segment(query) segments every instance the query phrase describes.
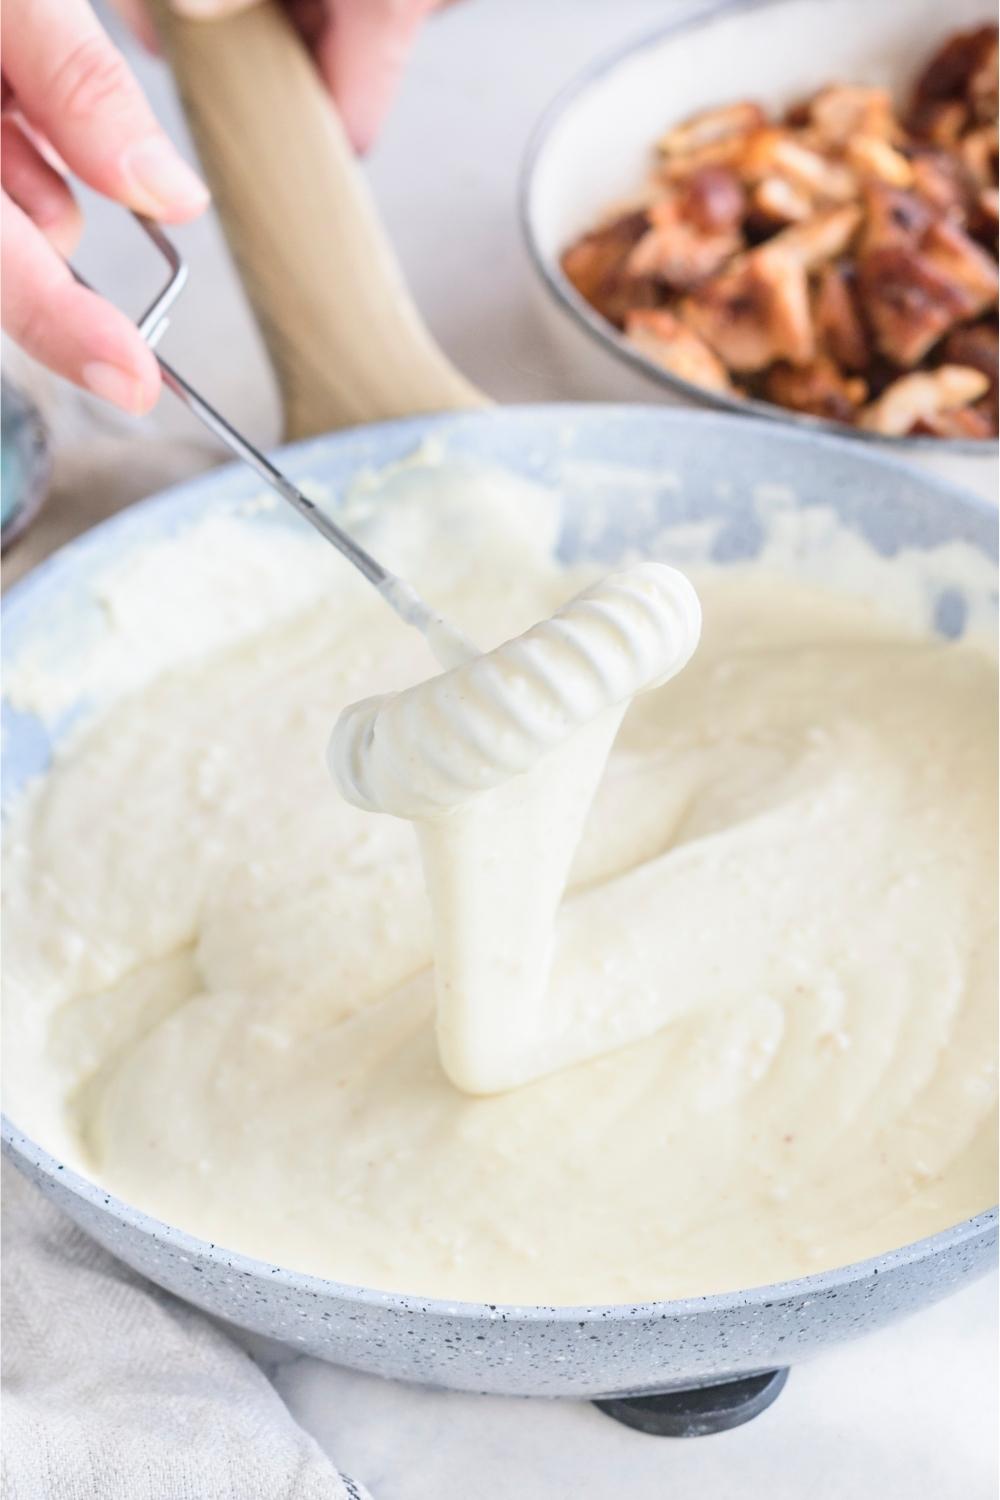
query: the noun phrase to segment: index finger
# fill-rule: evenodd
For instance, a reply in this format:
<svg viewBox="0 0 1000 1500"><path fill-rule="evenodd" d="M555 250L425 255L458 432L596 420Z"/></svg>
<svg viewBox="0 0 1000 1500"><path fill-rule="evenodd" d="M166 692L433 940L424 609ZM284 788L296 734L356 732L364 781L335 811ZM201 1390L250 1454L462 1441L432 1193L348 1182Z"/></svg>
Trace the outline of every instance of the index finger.
<svg viewBox="0 0 1000 1500"><path fill-rule="evenodd" d="M170 222L192 217L207 205L208 193L198 177L181 158L157 122L125 60L100 25L85 0L4 0L4 73L15 92L19 109L48 139L72 171L95 189L135 210Z"/></svg>

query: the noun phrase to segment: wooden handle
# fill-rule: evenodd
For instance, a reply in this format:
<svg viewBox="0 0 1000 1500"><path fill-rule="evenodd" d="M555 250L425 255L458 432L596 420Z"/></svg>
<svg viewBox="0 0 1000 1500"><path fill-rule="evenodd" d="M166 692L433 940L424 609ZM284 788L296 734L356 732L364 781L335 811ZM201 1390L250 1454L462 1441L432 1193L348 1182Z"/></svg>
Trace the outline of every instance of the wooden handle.
<svg viewBox="0 0 1000 1500"><path fill-rule="evenodd" d="M227 238L272 357L284 405L286 436L292 440L342 426L430 410L481 405L487 400L451 365L431 337L410 297L336 113L301 42L276 0L264 0L237 14L214 21L192 20L175 14L166 0L153 0L156 19Z"/></svg>

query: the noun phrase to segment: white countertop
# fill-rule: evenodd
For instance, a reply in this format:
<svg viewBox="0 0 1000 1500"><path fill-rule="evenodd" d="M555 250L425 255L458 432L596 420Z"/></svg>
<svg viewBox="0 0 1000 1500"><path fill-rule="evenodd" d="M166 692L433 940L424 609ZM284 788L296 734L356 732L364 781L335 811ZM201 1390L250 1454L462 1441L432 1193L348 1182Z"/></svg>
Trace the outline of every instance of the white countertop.
<svg viewBox="0 0 1000 1500"><path fill-rule="evenodd" d="M368 1485L375 1500L631 1500L964 1500L992 1500L996 1493L996 1280L992 1276L894 1328L858 1341L793 1370L774 1406L743 1428L701 1439L677 1440L648 1436L623 1427L587 1403L534 1401L422 1390L297 1358L274 1346L259 1358L294 1414L347 1473Z"/></svg>
<svg viewBox="0 0 1000 1500"><path fill-rule="evenodd" d="M775 1407L742 1430L684 1443L644 1436L616 1425L590 1405L456 1395L395 1385L254 1343L256 1355L295 1414L346 1471L369 1486L376 1500L535 1500L690 1497L706 1500L768 1495L774 1500L985 1500L995 1494L996 1284L992 1277L908 1321L794 1370ZM467 0L433 19L424 32L396 109L369 167L371 182L415 295L438 341L471 378L501 401L563 399L580 394L572 370L539 331L513 209L519 157L530 126L552 93L591 57L679 13L687 0ZM166 442L153 443L150 431L98 411L88 398L60 394L49 402L61 448L59 491L46 524L51 539L215 457L185 412L165 400L152 421ZM191 264L191 282L165 346L174 363L261 443L274 441L278 425L272 386L261 349L213 222L205 221L178 234ZM88 200L91 228L80 263L98 287L115 286L124 306L137 310L154 274L120 210ZM178 138L183 134L164 71L131 51L161 115Z"/></svg>

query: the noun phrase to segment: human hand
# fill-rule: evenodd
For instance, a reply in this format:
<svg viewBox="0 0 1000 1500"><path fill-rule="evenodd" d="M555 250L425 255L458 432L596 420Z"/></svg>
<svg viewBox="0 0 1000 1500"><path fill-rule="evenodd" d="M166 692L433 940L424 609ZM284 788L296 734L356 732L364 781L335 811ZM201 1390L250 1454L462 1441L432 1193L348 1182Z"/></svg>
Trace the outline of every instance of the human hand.
<svg viewBox="0 0 1000 1500"><path fill-rule="evenodd" d="M421 23L442 0L282 0L289 15L315 57L320 74L336 105L349 138L357 151L365 152L372 144L393 97ZM178 14L199 19L216 19L250 7L257 0L170 0ZM139 15L140 0L114 0L142 40L149 41L149 30Z"/></svg>
<svg viewBox="0 0 1000 1500"><path fill-rule="evenodd" d="M182 222L202 211L209 194L193 171L184 163L157 122L130 70L84 0L1 0L4 39L2 117L2 235L0 245L2 325L28 353L59 374L133 414L149 410L161 388L157 363L128 316L74 281L64 259L76 245L82 226L80 214L56 157L93 188L128 207L165 222Z"/></svg>

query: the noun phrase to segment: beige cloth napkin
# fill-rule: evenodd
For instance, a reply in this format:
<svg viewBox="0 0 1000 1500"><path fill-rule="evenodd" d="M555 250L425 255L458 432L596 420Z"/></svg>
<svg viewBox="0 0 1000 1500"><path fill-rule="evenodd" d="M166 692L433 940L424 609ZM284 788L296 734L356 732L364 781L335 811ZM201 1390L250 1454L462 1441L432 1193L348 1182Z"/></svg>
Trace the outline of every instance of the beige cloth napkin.
<svg viewBox="0 0 1000 1500"><path fill-rule="evenodd" d="M118 1263L50 1204L11 1166L3 1172L2 1333L3 1500L363 1500L366 1491L334 1469L313 1439L298 1427L270 1383L248 1355L212 1321ZM52 428L57 461L52 491L40 518L3 564L4 581L10 584L61 543L135 499L224 457L195 431L188 442L151 424L139 434L134 424L51 378L8 348L4 370L32 393Z"/></svg>
<svg viewBox="0 0 1000 1500"><path fill-rule="evenodd" d="M3 1500L364 1500L365 1490L336 1471L311 1436L298 1427L265 1376L244 1351L211 1320L121 1265L55 1208L10 1165L3 1172Z"/></svg>

